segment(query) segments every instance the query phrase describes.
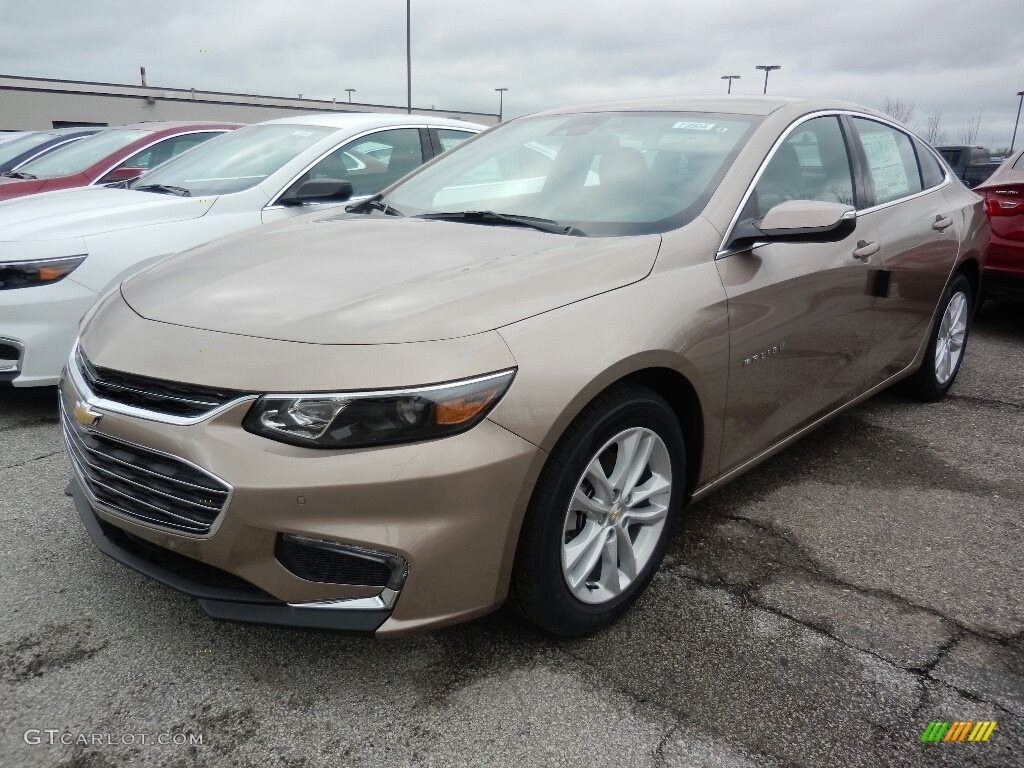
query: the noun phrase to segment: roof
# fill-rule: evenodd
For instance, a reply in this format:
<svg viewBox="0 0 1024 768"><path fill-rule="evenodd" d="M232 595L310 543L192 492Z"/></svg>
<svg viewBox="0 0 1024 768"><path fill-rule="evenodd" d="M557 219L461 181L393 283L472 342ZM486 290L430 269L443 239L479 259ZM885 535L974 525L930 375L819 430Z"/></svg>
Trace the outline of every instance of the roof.
<svg viewBox="0 0 1024 768"><path fill-rule="evenodd" d="M138 129L154 131L159 131L180 128L192 129L215 128L234 128L243 127L243 123L219 121L144 121L140 122L116 126L110 126L110 128L117 128Z"/></svg>
<svg viewBox="0 0 1024 768"><path fill-rule="evenodd" d="M341 129L366 130L389 126L422 125L482 130L486 127L472 122L417 114L357 112L340 112L334 113L314 113L265 121L260 124L296 124L325 126Z"/></svg>
<svg viewBox="0 0 1024 768"><path fill-rule="evenodd" d="M701 112L765 116L782 108L805 105L808 111L819 109L852 109L873 114L878 113L859 105L841 101L779 96L711 95L707 96L670 96L600 102L544 111L536 114L549 115L572 113L614 111L660 111Z"/></svg>

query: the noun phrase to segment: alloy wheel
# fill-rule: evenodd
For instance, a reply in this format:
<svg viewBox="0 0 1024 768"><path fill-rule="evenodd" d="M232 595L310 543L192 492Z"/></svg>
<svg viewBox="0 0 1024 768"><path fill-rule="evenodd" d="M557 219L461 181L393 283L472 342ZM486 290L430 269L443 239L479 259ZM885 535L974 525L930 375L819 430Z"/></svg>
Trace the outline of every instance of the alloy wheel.
<svg viewBox="0 0 1024 768"><path fill-rule="evenodd" d="M960 361L967 331L968 298L963 292L957 292L951 298L947 305L940 323L935 348L935 372L938 383L943 386L950 380L956 371Z"/></svg>
<svg viewBox="0 0 1024 768"><path fill-rule="evenodd" d="M605 443L594 455L577 483L566 512L561 555L563 576L572 594L581 601L590 604L601 604L614 599L639 577L654 554L666 523L672 488L671 460L665 443L658 434L648 428L634 427L620 432Z"/></svg>

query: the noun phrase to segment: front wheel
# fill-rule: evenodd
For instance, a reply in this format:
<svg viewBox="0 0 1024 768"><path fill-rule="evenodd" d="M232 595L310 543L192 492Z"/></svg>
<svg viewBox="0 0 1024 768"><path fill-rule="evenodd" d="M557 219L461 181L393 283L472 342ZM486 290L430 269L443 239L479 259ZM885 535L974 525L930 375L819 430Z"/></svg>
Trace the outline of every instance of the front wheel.
<svg viewBox="0 0 1024 768"><path fill-rule="evenodd" d="M655 391L627 382L608 389L584 409L557 444L541 474L525 517L514 567L510 598L511 606L531 623L560 636L575 636L593 632L614 622L639 596L661 562L685 488L685 457L682 431L673 409Z"/></svg>
<svg viewBox="0 0 1024 768"><path fill-rule="evenodd" d="M917 373L907 380L905 388L908 393L925 401L941 400L951 387L961 367L966 347L971 319L973 314L971 285L964 275L958 274L953 280L944 295L936 322L932 330L925 356Z"/></svg>

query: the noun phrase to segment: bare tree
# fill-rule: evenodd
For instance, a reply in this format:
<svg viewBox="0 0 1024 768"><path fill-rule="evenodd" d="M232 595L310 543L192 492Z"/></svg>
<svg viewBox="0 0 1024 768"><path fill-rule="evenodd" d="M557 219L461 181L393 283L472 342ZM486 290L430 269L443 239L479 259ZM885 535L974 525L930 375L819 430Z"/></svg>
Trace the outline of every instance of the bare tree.
<svg viewBox="0 0 1024 768"><path fill-rule="evenodd" d="M980 109L974 120L962 126L959 133L960 142L964 145L973 145L980 129L981 115Z"/></svg>
<svg viewBox="0 0 1024 768"><path fill-rule="evenodd" d="M925 134L925 138L928 143L934 146L944 143L946 136L945 131L942 126L942 115L940 110L936 109L927 117L927 122Z"/></svg>
<svg viewBox="0 0 1024 768"><path fill-rule="evenodd" d="M900 97L886 97L884 111L888 115L898 122L908 126L912 125L913 121L915 108L913 103L905 100Z"/></svg>

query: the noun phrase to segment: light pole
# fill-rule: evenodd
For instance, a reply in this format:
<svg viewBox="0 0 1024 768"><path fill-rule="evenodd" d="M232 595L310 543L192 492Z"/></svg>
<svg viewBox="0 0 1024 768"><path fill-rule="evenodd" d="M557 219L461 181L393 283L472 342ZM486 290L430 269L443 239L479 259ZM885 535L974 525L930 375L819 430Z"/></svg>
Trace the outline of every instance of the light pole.
<svg viewBox="0 0 1024 768"><path fill-rule="evenodd" d="M352 104L352 93L357 91L356 90L358 89L351 88L347 88L345 89L348 94L348 103Z"/></svg>
<svg viewBox="0 0 1024 768"><path fill-rule="evenodd" d="M499 88L495 88L494 90L499 93L499 123L503 122L503 94L509 90L507 87L501 87Z"/></svg>
<svg viewBox="0 0 1024 768"><path fill-rule="evenodd" d="M1017 131L1021 113L1021 107L1024 106L1024 90L1017 93L1020 98L1017 115L1014 127L1013 137L1011 141L1010 152L1012 154L1014 148Z"/></svg>
<svg viewBox="0 0 1024 768"><path fill-rule="evenodd" d="M407 113L411 115L411 89L412 85L411 70L411 0L407 0L406 5L406 17L407 25L406 23L407 73Z"/></svg>
<svg viewBox="0 0 1024 768"><path fill-rule="evenodd" d="M733 79L741 79L741 76L737 75L724 75L720 78L728 81L728 85L727 94L731 94L731 87Z"/></svg>
<svg viewBox="0 0 1024 768"><path fill-rule="evenodd" d="M756 65L755 69L764 71L764 83L763 94L766 94L767 90L768 74L772 71L781 69L781 65Z"/></svg>

